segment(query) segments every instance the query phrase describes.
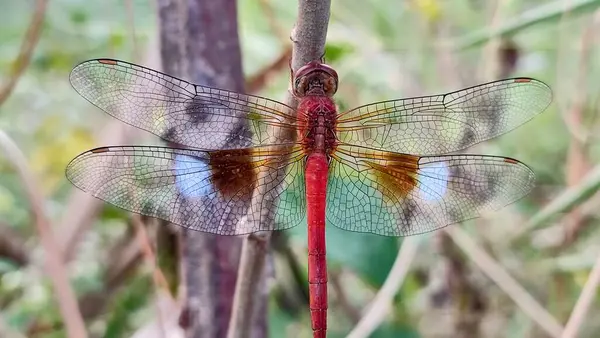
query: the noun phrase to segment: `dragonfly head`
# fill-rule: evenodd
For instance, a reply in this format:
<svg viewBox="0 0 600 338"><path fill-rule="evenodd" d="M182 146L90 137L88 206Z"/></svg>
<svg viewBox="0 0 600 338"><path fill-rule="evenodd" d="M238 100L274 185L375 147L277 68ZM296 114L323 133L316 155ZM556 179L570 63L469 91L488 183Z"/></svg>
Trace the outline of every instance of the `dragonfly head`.
<svg viewBox="0 0 600 338"><path fill-rule="evenodd" d="M338 82L338 76L336 71L331 67L318 61L312 61L296 71L294 75L294 86L293 90L295 95L298 97L303 97L309 95L333 96L337 90Z"/></svg>

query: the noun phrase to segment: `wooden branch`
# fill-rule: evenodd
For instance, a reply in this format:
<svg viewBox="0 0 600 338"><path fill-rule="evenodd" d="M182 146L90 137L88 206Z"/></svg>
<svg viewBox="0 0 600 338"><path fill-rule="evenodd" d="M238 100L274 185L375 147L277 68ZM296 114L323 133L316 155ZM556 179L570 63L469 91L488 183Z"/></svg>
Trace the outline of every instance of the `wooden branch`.
<svg viewBox="0 0 600 338"><path fill-rule="evenodd" d="M327 0L299 0L298 17L295 27L293 29L290 37L293 43L292 64L292 69L295 71L310 61L319 60L324 56L325 50L325 45L330 14L330 9L331 1Z"/></svg>
<svg viewBox="0 0 600 338"><path fill-rule="evenodd" d="M34 49L37 44L42 28L47 5L47 0L37 0L35 7L35 11L30 25L27 31L18 56L15 60L7 81L0 89L0 105L9 97L21 76L29 64Z"/></svg>
<svg viewBox="0 0 600 338"><path fill-rule="evenodd" d="M233 311L229 325L227 338L237 338L248 337L251 333L251 328L254 306L254 299L260 289L260 282L267 252L266 247L270 234L256 234L246 237L243 247L234 300ZM330 0L299 0L298 20L291 34L291 39L293 43L292 59L291 64L294 72L308 62L321 59L324 54L327 31L330 13ZM265 202L275 203L275 201L267 201L264 197L265 192L257 191L254 197L254 201L261 201L262 209L269 209L269 204L265 206ZM290 106L295 107L297 103L289 88L287 103Z"/></svg>
<svg viewBox="0 0 600 338"><path fill-rule="evenodd" d="M75 294L69 283L68 272L63 262L60 251L53 234L51 225L45 214L44 207L45 202L38 189L39 185L28 167L27 162L23 154L8 136L2 131L0 131L0 146L9 162L15 167L26 190L32 210L37 228L45 254L45 258L44 262L47 273L51 280L63 320L64 320L68 337L85 338L87 334L82 316L78 306Z"/></svg>
<svg viewBox="0 0 600 338"><path fill-rule="evenodd" d="M269 235L262 235L252 234L245 239L243 243L233 303L232 312L229 324L227 338L235 338L250 337L253 329L252 324L255 311L257 294L263 286L260 282L265 280L264 276L266 258L268 251Z"/></svg>

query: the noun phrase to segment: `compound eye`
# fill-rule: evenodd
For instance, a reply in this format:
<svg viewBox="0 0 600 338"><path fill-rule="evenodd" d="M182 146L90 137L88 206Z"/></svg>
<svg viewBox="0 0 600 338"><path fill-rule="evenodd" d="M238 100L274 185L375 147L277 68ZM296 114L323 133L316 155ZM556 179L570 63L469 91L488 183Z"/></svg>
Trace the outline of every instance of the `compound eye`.
<svg viewBox="0 0 600 338"><path fill-rule="evenodd" d="M330 77L325 80L325 90L327 94L331 96L335 94L337 90L337 79L333 77Z"/></svg>
<svg viewBox="0 0 600 338"><path fill-rule="evenodd" d="M300 77L295 80L294 88L293 88L295 93L298 95L303 96L305 93L304 77Z"/></svg>

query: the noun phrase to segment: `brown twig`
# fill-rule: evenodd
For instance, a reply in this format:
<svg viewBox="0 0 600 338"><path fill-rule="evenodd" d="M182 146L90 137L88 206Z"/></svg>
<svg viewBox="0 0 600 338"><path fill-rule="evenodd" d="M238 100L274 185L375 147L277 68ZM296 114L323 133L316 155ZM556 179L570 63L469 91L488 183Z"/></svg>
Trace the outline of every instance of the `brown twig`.
<svg viewBox="0 0 600 338"><path fill-rule="evenodd" d="M117 292L122 285L126 283L135 270L140 264L142 260L142 255L140 246L135 239L133 231L128 231L106 251L107 255L103 260L104 269L102 279L102 289L91 291L81 296L79 300L79 303L82 314L86 321L90 321L103 312L107 304L111 301L113 294Z"/></svg>
<svg viewBox="0 0 600 338"><path fill-rule="evenodd" d="M446 231L457 245L479 268L483 272L501 288L523 311L528 316L544 330L550 337L559 337L563 329L560 323L525 290L504 268L473 241L464 230L457 226L449 227Z"/></svg>
<svg viewBox="0 0 600 338"><path fill-rule="evenodd" d="M256 293L260 288L259 281L263 279L262 277L264 270L265 262L268 250L269 237L252 234L243 241L238 276L235 290L234 299L227 337L234 338L249 337L252 329L251 325L255 306Z"/></svg>
<svg viewBox="0 0 600 338"><path fill-rule="evenodd" d="M45 264L46 272L51 279L55 294L66 328L69 337L80 338L88 337L81 313L78 306L75 294L69 283L67 270L61 258L60 250L55 240L50 223L45 215L44 206L44 200L38 189L39 184L29 169L25 158L20 150L4 132L0 130L0 146L4 151L8 160L16 169L26 190L35 220L35 223L43 246L45 251Z"/></svg>
<svg viewBox="0 0 600 338"><path fill-rule="evenodd" d="M358 338L369 337L372 332L378 327L390 310L392 301L400 288L409 270L411 264L416 254L420 241L420 237L409 237L404 239L395 261L382 287L378 292L374 299L369 305L367 311L346 338Z"/></svg>
<svg viewBox="0 0 600 338"><path fill-rule="evenodd" d="M272 77L277 73L289 65L289 61L291 57L292 53L292 48L293 47L289 46L282 52L280 56L271 63L246 80L245 86L246 92L251 93L255 93L259 91L267 84L268 80Z"/></svg>
<svg viewBox="0 0 600 338"><path fill-rule="evenodd" d="M161 269L157 266L156 261L156 257L152 248L151 242L143 222L139 214L132 214L131 220L136 232L138 241L143 253L146 264L152 269L153 275L153 279L157 288L162 289L166 289L168 295L173 296L169 292L169 288L167 280Z"/></svg>
<svg viewBox="0 0 600 338"><path fill-rule="evenodd" d="M447 268L443 269L444 289L450 295L451 301L451 305L455 314L453 322L452 335L465 338L472 337L481 337L481 323L485 314L487 301L486 297L480 289L469 276L469 272L470 268L467 263L467 257L459 252L458 246L451 238L446 228L436 237L437 247L440 253L445 259L444 263Z"/></svg>
<svg viewBox="0 0 600 338"><path fill-rule="evenodd" d="M232 315L229 323L228 338L234 338L247 337L251 330L253 304L255 295L259 289L259 282L263 272L266 254L266 245L270 234L254 234L246 237L242 251L237 281ZM293 43L291 67L294 71L310 61L319 60L324 54L326 38L330 12L330 0L317 1L299 0L298 19L290 37ZM261 201L262 209L267 208L264 203L272 203L276 202L267 200L268 192L258 188L253 201ZM289 106L296 107L296 101L290 91L287 102ZM252 219L262 219L259 217L252 217ZM253 212L258 208L251 208Z"/></svg>
<svg viewBox="0 0 600 338"><path fill-rule="evenodd" d="M287 30L283 28L281 24L277 20L277 15L272 6L269 0L259 0L259 4L262 9L271 29L275 34L281 42L281 43L285 45L289 44L289 38L288 40Z"/></svg>
<svg viewBox="0 0 600 338"><path fill-rule="evenodd" d="M0 88L0 105L10 96L20 77L29 64L31 59L31 56L39 38L42 28L47 5L47 0L38 0L35 5L35 9L32 20L29 26L22 44L19 54L13 63L7 82Z"/></svg>
<svg viewBox="0 0 600 338"><path fill-rule="evenodd" d="M354 324L358 323L361 317L360 311L351 304L347 296L341 281L342 271L338 270L330 272L329 276L329 280L331 283L331 287L335 293L337 302L339 306L344 312L351 322Z"/></svg>
<svg viewBox="0 0 600 338"><path fill-rule="evenodd" d="M132 222L135 229L139 245L141 246L145 262L151 269L154 283L158 299L161 295L168 298L169 302L173 302L176 300L170 292L168 283L164 275L161 270L157 265L156 261L156 257L145 226L139 214L133 214L131 218ZM166 322L162 312L160 304L156 302L157 314L157 324L162 337L167 337L166 332Z"/></svg>
<svg viewBox="0 0 600 338"><path fill-rule="evenodd" d="M561 336L561 338L573 338L577 337L578 332L584 321L586 314L596 295L597 290L600 283L600 256L598 256L593 268L569 319Z"/></svg>

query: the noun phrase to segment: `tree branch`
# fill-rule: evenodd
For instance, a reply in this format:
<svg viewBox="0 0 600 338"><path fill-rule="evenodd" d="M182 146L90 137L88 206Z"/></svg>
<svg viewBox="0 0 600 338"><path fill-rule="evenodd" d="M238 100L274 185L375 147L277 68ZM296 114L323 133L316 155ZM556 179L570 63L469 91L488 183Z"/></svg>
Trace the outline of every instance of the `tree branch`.
<svg viewBox="0 0 600 338"><path fill-rule="evenodd" d="M38 0L35 7L35 11L30 25L27 31L22 45L19 54L13 63L13 65L8 81L0 89L0 105L10 96L20 77L30 63L31 56L39 38L42 28L47 5L47 0Z"/></svg>
<svg viewBox="0 0 600 338"><path fill-rule="evenodd" d="M271 234L254 234L246 237L243 247L234 298L233 311L229 325L228 338L238 338L250 336L251 331L252 315L255 309L253 303L260 287L260 282L264 269L264 265L267 252L266 247ZM321 59L324 54L327 31L330 13L330 0L299 0L298 19L290 37L293 42L293 47L291 65L294 72L308 62ZM253 201L261 201L262 209L273 209L265 206L265 202L276 203L267 199L264 191L256 191ZM292 107L296 106L296 100L291 93L290 87L286 104ZM253 207L253 211L262 212ZM258 217L252 219L262 219Z"/></svg>
<svg viewBox="0 0 600 338"><path fill-rule="evenodd" d="M244 86L237 22L237 9L235 0L210 1L196 0L158 0L159 12L161 51L163 70L167 73L189 79L199 84L241 92ZM181 236L182 246L181 256L185 296L185 305L180 321L188 336L225 337L227 333L238 269L242 241L240 237L220 236L189 231L183 231ZM254 327L260 327L266 332L266 318L264 312L254 319ZM223 219L230 220L236 216L227 214ZM266 306L266 297L261 300ZM250 311L244 315L250 316Z"/></svg>
<svg viewBox="0 0 600 338"><path fill-rule="evenodd" d="M9 137L2 131L0 131L0 147L4 152L8 160L16 169L25 187L31 206L41 241L45 251L45 263L46 272L51 279L55 294L66 328L69 337L85 338L87 334L81 313L78 306L75 294L69 283L68 276L68 271L63 263L59 248L55 240L51 225L45 214L44 207L44 200L37 188L39 185L29 169L25 158L22 153Z"/></svg>

